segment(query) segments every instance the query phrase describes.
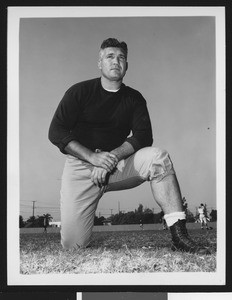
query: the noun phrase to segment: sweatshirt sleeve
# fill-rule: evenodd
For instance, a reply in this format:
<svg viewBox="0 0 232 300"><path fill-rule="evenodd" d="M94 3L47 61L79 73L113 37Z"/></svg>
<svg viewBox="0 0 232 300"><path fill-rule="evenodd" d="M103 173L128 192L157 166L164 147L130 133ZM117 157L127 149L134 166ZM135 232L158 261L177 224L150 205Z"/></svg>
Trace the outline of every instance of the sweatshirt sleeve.
<svg viewBox="0 0 232 300"><path fill-rule="evenodd" d="M142 148L144 147L151 146L153 142L152 131L151 123L149 113L147 108L146 101L140 93L139 94L137 98L136 96L136 102L135 100L134 107L132 121L132 136L127 138L126 141L130 143L133 147L135 151L137 151Z"/></svg>
<svg viewBox="0 0 232 300"><path fill-rule="evenodd" d="M71 88L65 93L65 94L59 104L52 119L49 129L48 137L51 142L52 143L57 146L62 153L66 154L65 148L70 141L75 140L75 136L72 134L72 130L78 120L80 113L81 108L80 107L78 93Z"/></svg>

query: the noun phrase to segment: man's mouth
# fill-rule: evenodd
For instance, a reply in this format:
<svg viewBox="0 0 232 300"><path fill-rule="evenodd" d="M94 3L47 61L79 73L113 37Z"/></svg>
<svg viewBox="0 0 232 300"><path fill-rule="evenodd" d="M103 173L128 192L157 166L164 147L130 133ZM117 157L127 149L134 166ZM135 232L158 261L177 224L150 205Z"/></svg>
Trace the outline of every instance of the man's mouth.
<svg viewBox="0 0 232 300"><path fill-rule="evenodd" d="M114 67L110 69L112 70L116 70L120 71L120 68Z"/></svg>

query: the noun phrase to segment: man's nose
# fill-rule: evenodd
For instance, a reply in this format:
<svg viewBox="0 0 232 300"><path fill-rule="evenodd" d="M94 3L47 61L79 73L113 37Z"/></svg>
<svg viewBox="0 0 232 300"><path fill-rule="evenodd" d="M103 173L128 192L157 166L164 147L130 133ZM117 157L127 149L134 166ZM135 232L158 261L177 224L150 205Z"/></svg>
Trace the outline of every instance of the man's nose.
<svg viewBox="0 0 232 300"><path fill-rule="evenodd" d="M114 57L113 62L114 64L118 64L119 66L119 58L118 57Z"/></svg>

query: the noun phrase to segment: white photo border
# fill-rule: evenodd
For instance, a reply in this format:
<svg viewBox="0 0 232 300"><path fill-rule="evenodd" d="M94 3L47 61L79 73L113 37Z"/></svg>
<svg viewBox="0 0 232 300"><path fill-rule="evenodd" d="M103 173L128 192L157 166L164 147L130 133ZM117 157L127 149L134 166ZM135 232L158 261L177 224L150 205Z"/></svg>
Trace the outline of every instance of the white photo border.
<svg viewBox="0 0 232 300"><path fill-rule="evenodd" d="M90 17L130 17L141 16L145 17L166 16L214 16L216 27L216 125L217 134L216 137L217 143L216 147L217 171L217 199L220 199L220 205L217 206L218 220L221 220L217 224L218 233L217 242L217 269L215 273L184 273L184 285L225 285L226 280L225 275L225 268L226 264L225 257L225 236L226 232L225 207L225 7L124 7L98 7L73 7L8 7L8 20L7 67L8 71L7 76L8 81L7 90L7 101L8 105L7 116L7 125L8 129L7 136L7 146L8 150L7 161L7 258L7 284L17 286L40 285L68 285L83 286L142 285L183 285L183 274L179 273L152 273L130 274L64 274L24 275L20 274L19 239L18 217L19 215L19 204L15 199L19 199L20 186L19 181L19 128L19 27L20 19L25 18L65 18L70 17L75 18Z"/></svg>

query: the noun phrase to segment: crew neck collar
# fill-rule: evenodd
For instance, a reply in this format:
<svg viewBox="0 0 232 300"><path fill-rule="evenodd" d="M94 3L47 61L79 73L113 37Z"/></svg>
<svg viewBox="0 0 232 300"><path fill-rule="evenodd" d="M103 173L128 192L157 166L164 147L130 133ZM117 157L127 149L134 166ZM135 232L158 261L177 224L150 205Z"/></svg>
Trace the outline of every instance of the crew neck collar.
<svg viewBox="0 0 232 300"><path fill-rule="evenodd" d="M118 92L119 91L124 87L124 83L121 83L121 85L119 89L115 90L107 89L103 87L101 82L101 78L99 78L99 83L102 89L107 92L114 93Z"/></svg>
<svg viewBox="0 0 232 300"><path fill-rule="evenodd" d="M120 88L116 90L113 90L107 89L103 87L103 89L109 92L111 92L115 93L120 90Z"/></svg>

